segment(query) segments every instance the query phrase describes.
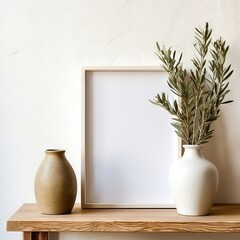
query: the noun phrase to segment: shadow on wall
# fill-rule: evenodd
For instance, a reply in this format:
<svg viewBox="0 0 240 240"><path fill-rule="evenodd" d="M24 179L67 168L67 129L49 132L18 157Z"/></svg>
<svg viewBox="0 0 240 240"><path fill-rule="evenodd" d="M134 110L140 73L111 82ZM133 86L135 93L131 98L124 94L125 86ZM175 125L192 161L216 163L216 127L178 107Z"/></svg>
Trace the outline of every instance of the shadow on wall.
<svg viewBox="0 0 240 240"><path fill-rule="evenodd" d="M52 240L59 240L60 238L59 237L60 233L56 232L57 233L50 233L49 235L49 239Z"/></svg>
<svg viewBox="0 0 240 240"><path fill-rule="evenodd" d="M219 185L217 193L215 203L235 203L240 201L235 194L234 189L238 189L238 183L236 180L236 173L235 173L237 166L239 163L234 160L234 154L231 149L231 142L229 141L228 134L226 130L226 119L222 116L213 124L214 130L215 128L214 137L208 142L210 143L205 144L203 149L205 157L214 164L217 168L219 172Z"/></svg>

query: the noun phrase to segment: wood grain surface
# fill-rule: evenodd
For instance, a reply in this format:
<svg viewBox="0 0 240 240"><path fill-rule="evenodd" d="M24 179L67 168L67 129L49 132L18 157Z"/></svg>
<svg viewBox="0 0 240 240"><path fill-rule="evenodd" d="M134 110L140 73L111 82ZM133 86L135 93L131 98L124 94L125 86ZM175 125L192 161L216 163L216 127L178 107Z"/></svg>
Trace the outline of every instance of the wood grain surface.
<svg viewBox="0 0 240 240"><path fill-rule="evenodd" d="M38 232L240 232L240 204L235 204L215 205L212 209L211 214L207 216L201 216L195 217L178 215L175 209L81 209L79 204L75 205L72 214L60 215L47 215L41 214L39 209L36 204L24 204L7 222L7 231Z"/></svg>

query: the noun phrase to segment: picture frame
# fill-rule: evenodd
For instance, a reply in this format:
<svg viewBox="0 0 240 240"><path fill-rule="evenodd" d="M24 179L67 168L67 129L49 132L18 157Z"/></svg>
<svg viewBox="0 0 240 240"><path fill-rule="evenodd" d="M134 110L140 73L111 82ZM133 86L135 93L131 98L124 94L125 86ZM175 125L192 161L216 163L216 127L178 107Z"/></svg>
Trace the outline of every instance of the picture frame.
<svg viewBox="0 0 240 240"><path fill-rule="evenodd" d="M167 85L167 74L161 67L83 67L82 72L82 153L81 176L81 202L82 208L173 208L174 204L168 181L168 174L171 163L181 155L180 141L170 124L171 117L159 107L150 102L158 92L169 92L169 98L174 98Z"/></svg>

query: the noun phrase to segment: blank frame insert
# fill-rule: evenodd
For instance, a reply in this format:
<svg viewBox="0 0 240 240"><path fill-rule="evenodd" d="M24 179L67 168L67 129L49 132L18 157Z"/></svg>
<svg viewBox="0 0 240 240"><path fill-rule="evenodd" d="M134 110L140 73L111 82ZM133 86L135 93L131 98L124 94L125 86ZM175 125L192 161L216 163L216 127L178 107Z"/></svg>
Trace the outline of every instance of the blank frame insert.
<svg viewBox="0 0 240 240"><path fill-rule="evenodd" d="M174 98L167 85L167 73L158 67L154 68L149 67L135 68L116 68L87 68L83 69L83 141L82 152L82 208L161 208L173 206L173 199L171 195L168 179L169 168L172 162L179 157L179 140L170 124L171 116L159 107L149 102L149 100L154 98L158 92L169 92L169 98Z"/></svg>

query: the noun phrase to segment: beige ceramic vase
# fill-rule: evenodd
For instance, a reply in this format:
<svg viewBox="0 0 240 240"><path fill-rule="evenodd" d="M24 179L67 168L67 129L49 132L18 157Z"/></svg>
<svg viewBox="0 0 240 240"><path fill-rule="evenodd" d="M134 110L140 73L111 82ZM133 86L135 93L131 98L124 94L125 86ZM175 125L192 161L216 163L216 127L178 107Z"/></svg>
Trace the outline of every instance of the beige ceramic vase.
<svg viewBox="0 0 240 240"><path fill-rule="evenodd" d="M45 151L45 157L42 162L37 172L35 179L35 193L36 201L40 209L43 214L64 214L71 213L73 207L76 199L77 187L77 183L75 174L73 169L68 161L65 156L65 150L49 149Z"/></svg>

